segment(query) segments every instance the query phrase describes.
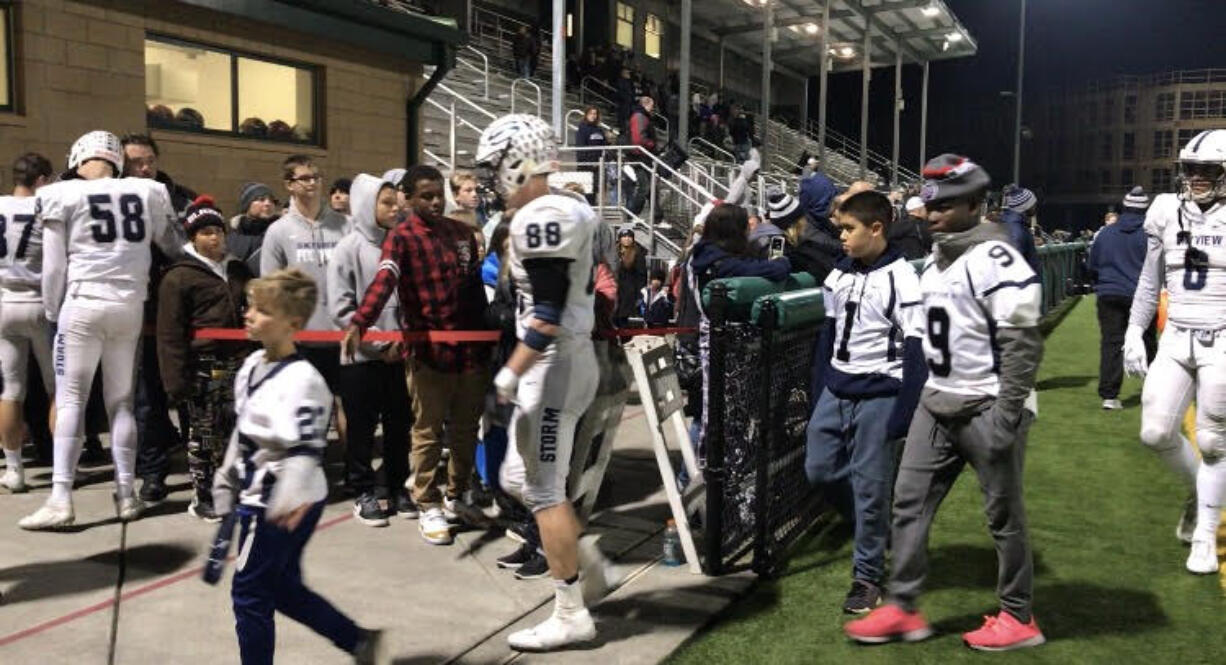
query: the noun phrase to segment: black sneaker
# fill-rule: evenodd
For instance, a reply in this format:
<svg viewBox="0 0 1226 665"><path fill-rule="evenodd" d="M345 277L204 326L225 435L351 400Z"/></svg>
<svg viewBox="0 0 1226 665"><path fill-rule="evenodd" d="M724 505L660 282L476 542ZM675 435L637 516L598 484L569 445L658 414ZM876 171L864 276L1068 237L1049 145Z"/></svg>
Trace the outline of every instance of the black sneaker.
<svg viewBox="0 0 1226 665"><path fill-rule="evenodd" d="M400 490L390 502L388 513L393 514L403 519L418 519L420 515L419 509L412 499L407 490Z"/></svg>
<svg viewBox="0 0 1226 665"><path fill-rule="evenodd" d="M514 541L522 544L534 539L534 535L532 529L534 525L532 522L514 522L505 529L505 536Z"/></svg>
<svg viewBox="0 0 1226 665"><path fill-rule="evenodd" d="M168 491L164 479L156 476L148 476L143 478L139 494L142 501L149 505L160 503L165 500L168 495Z"/></svg>
<svg viewBox="0 0 1226 665"><path fill-rule="evenodd" d="M843 612L849 614L864 614L870 612L880 604L881 598L881 589L874 584L861 580L854 580L843 605Z"/></svg>
<svg viewBox="0 0 1226 665"><path fill-rule="evenodd" d="M354 501L353 513L354 517L360 522L365 525L373 527L383 527L388 526L388 521L384 510L373 493L368 492L361 495Z"/></svg>
<svg viewBox="0 0 1226 665"><path fill-rule="evenodd" d="M519 548L510 554L502 556L496 560L496 565L500 568L514 570L519 568L525 563L536 555L536 549L526 544L521 544Z"/></svg>
<svg viewBox="0 0 1226 665"><path fill-rule="evenodd" d="M543 578L549 575L549 569L547 560L544 555L534 551L532 557L515 570L514 575L517 579L523 580L527 580Z"/></svg>

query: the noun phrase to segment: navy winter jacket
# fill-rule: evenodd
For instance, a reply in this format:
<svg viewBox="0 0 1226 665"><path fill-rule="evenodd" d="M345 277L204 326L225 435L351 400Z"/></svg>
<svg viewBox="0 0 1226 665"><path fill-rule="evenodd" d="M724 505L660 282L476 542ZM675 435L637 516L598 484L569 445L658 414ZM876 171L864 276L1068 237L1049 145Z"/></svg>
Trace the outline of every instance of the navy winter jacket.
<svg viewBox="0 0 1226 665"><path fill-rule="evenodd" d="M1024 215L1012 210L1006 209L1001 212L1000 222L1008 232L1010 243L1019 251L1035 273L1041 277L1040 264L1034 239L1029 227L1029 223Z"/></svg>
<svg viewBox="0 0 1226 665"><path fill-rule="evenodd" d="M1098 296L1119 296L1131 298L1136 290L1138 278L1146 256L1147 240L1143 229L1144 213L1133 209L1125 209L1116 223L1102 229L1092 244L1087 267L1095 277L1095 289Z"/></svg>

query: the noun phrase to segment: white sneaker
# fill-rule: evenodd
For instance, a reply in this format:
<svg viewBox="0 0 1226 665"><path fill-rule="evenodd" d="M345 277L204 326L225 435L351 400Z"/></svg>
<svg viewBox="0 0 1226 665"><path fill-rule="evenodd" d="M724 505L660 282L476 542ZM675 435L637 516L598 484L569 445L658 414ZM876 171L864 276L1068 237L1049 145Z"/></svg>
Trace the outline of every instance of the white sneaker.
<svg viewBox="0 0 1226 665"><path fill-rule="evenodd" d="M19 527L26 530L48 530L73 525L75 518L71 501L65 504L54 503L49 500L35 512L21 519L18 523Z"/></svg>
<svg viewBox="0 0 1226 665"><path fill-rule="evenodd" d="M1121 401L1118 399L1107 399L1102 402L1102 410L1121 410L1123 407Z"/></svg>
<svg viewBox="0 0 1226 665"><path fill-rule="evenodd" d="M1194 541L1191 545L1191 550L1186 562L1186 567L1189 572L1196 574L1213 574L1219 571L1219 564L1216 549L1216 543L1212 541Z"/></svg>
<svg viewBox="0 0 1226 665"><path fill-rule="evenodd" d="M509 647L518 651L549 651L570 645L590 641L596 637L596 629L590 614L584 607L563 612L555 611L553 615L537 626L512 633L508 638Z"/></svg>
<svg viewBox="0 0 1226 665"><path fill-rule="evenodd" d="M1183 512L1175 532L1177 539L1186 544L1191 544L1197 521L1198 504L1196 494L1192 493L1186 500Z"/></svg>
<svg viewBox="0 0 1226 665"><path fill-rule="evenodd" d="M135 493L126 497L121 497L117 494L113 495L117 515L121 522L133 521L139 518L145 507L143 501Z"/></svg>
<svg viewBox="0 0 1226 665"><path fill-rule="evenodd" d="M453 523L460 522L476 527L488 527L491 523L490 519L480 510L461 498L455 499L444 497L443 514L446 520Z"/></svg>
<svg viewBox="0 0 1226 665"><path fill-rule="evenodd" d="M450 525L445 517L441 508L437 507L430 507L423 512L419 520L419 531L425 541L434 545L450 545L453 541Z"/></svg>
<svg viewBox="0 0 1226 665"><path fill-rule="evenodd" d="M578 561L580 576L579 582L582 592L582 596L585 606L590 605L603 598L608 594L612 585L611 564L598 547L598 536L592 535L580 536L577 547Z"/></svg>
<svg viewBox="0 0 1226 665"><path fill-rule="evenodd" d="M24 473L19 473L10 466L0 478L0 484L13 493L25 493L28 489L25 482Z"/></svg>

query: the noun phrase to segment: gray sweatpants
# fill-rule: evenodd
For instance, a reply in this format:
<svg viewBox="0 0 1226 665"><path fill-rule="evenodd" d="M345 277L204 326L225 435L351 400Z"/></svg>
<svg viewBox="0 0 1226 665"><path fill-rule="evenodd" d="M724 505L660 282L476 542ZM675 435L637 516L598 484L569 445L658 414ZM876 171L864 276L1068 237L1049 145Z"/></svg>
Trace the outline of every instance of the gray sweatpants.
<svg viewBox="0 0 1226 665"><path fill-rule="evenodd" d="M983 495L989 529L994 540L998 563L997 593L1002 607L1024 623L1031 618L1033 563L1022 496L1023 463L1027 432L1034 417L1024 410L1020 423L1013 427L992 408L991 398L963 402L958 409L950 407L963 400L927 389L909 429L895 487L892 534L893 565L888 590L889 600L912 612L928 571L928 536L936 512L967 462L975 469Z"/></svg>

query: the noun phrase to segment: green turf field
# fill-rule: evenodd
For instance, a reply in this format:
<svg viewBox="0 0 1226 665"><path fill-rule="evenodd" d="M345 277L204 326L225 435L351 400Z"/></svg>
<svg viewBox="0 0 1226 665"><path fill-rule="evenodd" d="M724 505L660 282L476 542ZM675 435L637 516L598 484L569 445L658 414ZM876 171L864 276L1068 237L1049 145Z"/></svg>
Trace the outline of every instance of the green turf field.
<svg viewBox="0 0 1226 665"><path fill-rule="evenodd" d="M973 472L966 470L942 507L931 537L931 573L920 606L939 633L924 643L865 647L852 644L843 637L841 604L850 582L850 543L841 525L816 534L801 545L778 579L760 582L713 625L672 656L671 663L946 663L995 659L1049 663L1146 663L1226 663L1226 606L1218 577L1194 577L1182 569L1187 550L1172 534L1185 496L1158 458L1138 443L1140 381L1127 380L1121 397L1127 408L1121 412L1102 412L1097 392L1098 333L1093 298L1085 298L1049 337L1040 377L1040 417L1031 431L1026 470L1026 497L1036 564L1035 612L1049 643L1041 647L1008 654L980 654L961 645L960 633L978 627L984 614L997 612L994 594L996 562Z"/></svg>

